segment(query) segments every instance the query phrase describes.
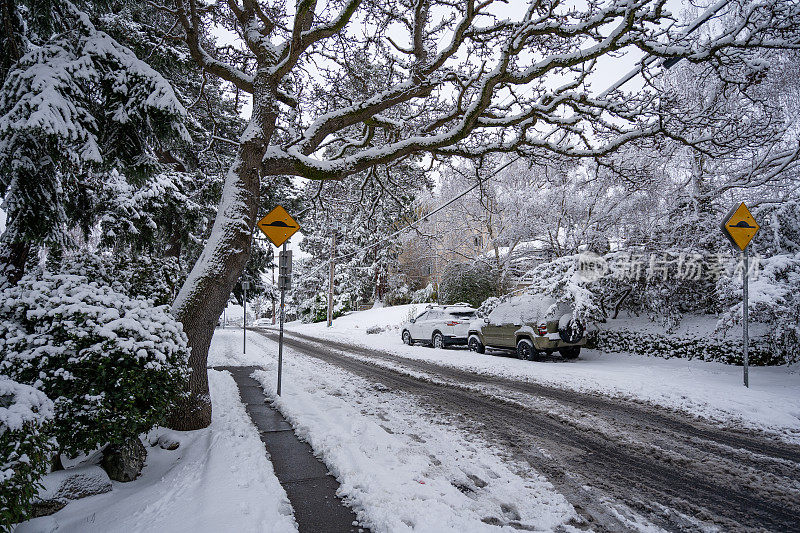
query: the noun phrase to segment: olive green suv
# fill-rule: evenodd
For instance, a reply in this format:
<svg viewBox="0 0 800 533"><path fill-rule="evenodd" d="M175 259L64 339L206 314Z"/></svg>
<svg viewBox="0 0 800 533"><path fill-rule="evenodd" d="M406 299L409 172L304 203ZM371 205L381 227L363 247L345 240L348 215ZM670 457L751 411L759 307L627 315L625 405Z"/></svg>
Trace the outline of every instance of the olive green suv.
<svg viewBox="0 0 800 533"><path fill-rule="evenodd" d="M586 345L585 326L573 318L573 311L569 304L559 304L552 298L534 295L520 295L507 300L496 306L487 317L473 321L469 329L467 343L471 351L483 353L487 347L496 349L515 350L518 358L528 360L536 360L545 354L550 355L557 351L566 359L578 358L582 346Z"/></svg>

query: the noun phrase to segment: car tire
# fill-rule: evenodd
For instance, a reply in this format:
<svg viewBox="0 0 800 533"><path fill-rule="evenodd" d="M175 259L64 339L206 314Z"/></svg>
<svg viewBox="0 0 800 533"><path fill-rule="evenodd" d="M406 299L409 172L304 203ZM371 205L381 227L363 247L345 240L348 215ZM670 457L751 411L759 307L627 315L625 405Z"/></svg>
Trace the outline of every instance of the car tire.
<svg viewBox="0 0 800 533"><path fill-rule="evenodd" d="M585 328L582 323L570 320L565 328L560 328L558 332L560 339L566 343L575 343L581 340L584 334Z"/></svg>
<svg viewBox="0 0 800 533"><path fill-rule="evenodd" d="M468 346L469 350L481 354L485 354L485 347L478 336L474 334L469 336L468 341Z"/></svg>
<svg viewBox="0 0 800 533"><path fill-rule="evenodd" d="M439 331L433 333L432 340L432 347L439 349L445 349L444 337Z"/></svg>
<svg viewBox="0 0 800 533"><path fill-rule="evenodd" d="M516 354L518 359L523 360L534 360L536 357L536 351L532 342L532 341L526 338L521 338L517 343L517 347Z"/></svg>
<svg viewBox="0 0 800 533"><path fill-rule="evenodd" d="M413 344L413 340L412 339L409 331L405 329L402 333L402 339L404 344L409 345L409 346Z"/></svg>
<svg viewBox="0 0 800 533"><path fill-rule="evenodd" d="M572 346L570 347L564 347L559 350L561 356L565 359L575 359L579 357L581 350L581 346Z"/></svg>

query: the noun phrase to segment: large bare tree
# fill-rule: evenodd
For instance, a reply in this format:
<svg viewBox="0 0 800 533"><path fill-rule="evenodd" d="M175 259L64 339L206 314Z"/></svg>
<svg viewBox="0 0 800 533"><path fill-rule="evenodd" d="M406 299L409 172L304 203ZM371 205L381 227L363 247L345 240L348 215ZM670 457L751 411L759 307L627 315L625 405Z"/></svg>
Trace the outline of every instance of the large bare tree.
<svg viewBox="0 0 800 533"><path fill-rule="evenodd" d="M530 155L547 152L579 157L600 157L637 138L659 132L658 95L647 91L626 94L619 90L594 97L593 85L603 84L602 69L626 50L659 58L642 67L644 76L656 76L660 59L725 62L741 61L748 48L796 46L798 3L781 0L731 0L724 11L734 17L713 38L690 42L682 37L683 28L665 10L665 0L593 0L577 4L558 0L328 0L300 0L292 7L282 0L231 0L208 3L197 0L150 1L153 6L171 14L175 22L166 37L184 41L194 60L208 73L230 82L237 90L252 94L252 116L239 141L238 157L229 172L211 237L173 305L189 339L193 372L190 398L176 413L171 423L178 429L200 428L210 424L211 410L205 362L214 327L247 260L262 187L269 187L269 176L293 175L316 180L340 179L369 168L419 154L474 157L493 152L514 152ZM220 25L238 34L242 46L215 46L211 34Z"/></svg>

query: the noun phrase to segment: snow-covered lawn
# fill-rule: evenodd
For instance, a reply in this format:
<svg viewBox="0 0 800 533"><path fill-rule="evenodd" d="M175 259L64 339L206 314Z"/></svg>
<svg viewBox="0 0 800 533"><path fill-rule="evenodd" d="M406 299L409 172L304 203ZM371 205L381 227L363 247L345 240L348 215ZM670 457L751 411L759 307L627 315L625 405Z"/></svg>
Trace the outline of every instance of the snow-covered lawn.
<svg viewBox="0 0 800 533"><path fill-rule="evenodd" d="M489 445L411 399L313 358L285 349L282 395L275 401L299 435L309 442L341 484L340 493L356 511L361 522L377 532L516 531L509 523L537 530L548 530L564 524L576 515L571 505L543 478L526 464L515 462L499 455ZM241 332L216 330L210 357L212 364L258 364L267 370L254 373L269 395L275 396L277 343L256 334L248 335L247 355L242 357Z"/></svg>
<svg viewBox="0 0 800 533"><path fill-rule="evenodd" d="M406 346L401 343L399 327L412 312L419 313L425 306L417 304L382 308L353 313L336 319L332 328L327 328L325 323L305 324L297 322L287 324L287 330L323 338L381 349L402 356L448 365L475 372L525 380L583 391L589 391L639 400L680 410L715 421L766 430L792 442L800 442L800 366L766 367L750 367L750 389L742 386L742 367L679 358L669 359L623 354L603 354L594 350L584 350L577 361L527 362L500 355L479 355L463 349L436 350L420 346ZM383 333L367 335L366 330L373 325L388 328Z"/></svg>
<svg viewBox="0 0 800 533"><path fill-rule="evenodd" d="M266 457L264 447L240 400L236 384L227 372L208 371L214 412L211 427L197 431L168 433L182 443L177 450L167 451L158 446L148 447L148 459L142 474L137 480L127 483L114 482L111 492L74 501L57 513L21 524L16 530L20 533L45 531L86 532L260 532L288 532L297 531L290 504Z"/></svg>

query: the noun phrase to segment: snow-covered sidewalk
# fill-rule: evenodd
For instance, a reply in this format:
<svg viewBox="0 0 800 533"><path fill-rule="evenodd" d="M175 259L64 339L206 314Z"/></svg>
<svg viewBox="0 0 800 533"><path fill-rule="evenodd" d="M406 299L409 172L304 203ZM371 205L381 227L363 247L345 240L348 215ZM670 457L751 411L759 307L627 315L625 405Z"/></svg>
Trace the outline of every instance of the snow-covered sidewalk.
<svg viewBox="0 0 800 533"><path fill-rule="evenodd" d="M74 501L57 513L21 524L16 532L149 532L290 532L297 531L290 504L266 457L264 447L240 400L238 390L229 373L210 370L209 377L213 408L212 425L206 429L188 432L168 432L181 443L177 450L167 451L158 446L148 447L147 464L138 480L127 483L114 482L111 492Z"/></svg>
<svg viewBox="0 0 800 533"><path fill-rule="evenodd" d="M341 484L339 493L357 512L359 521L376 532L517 531L520 527L538 530L551 530L576 517L574 509L550 484L527 464L504 457L489 445L408 397L319 361L285 348L282 393L276 404L301 437L309 442ZM277 343L256 334L248 334L247 355L242 355L241 331L216 330L209 365L252 364L266 369L255 373L269 395L275 397Z"/></svg>
<svg viewBox="0 0 800 533"><path fill-rule="evenodd" d="M586 392L598 392L609 396L629 398L675 409L713 421L767 431L787 441L800 443L800 366L786 367L750 367L750 389L742 386L742 367L679 358L669 359L623 354L603 354L594 350L584 350L579 360L572 362L528 362L509 357L476 354L463 349L435 350L427 347L402 345L399 327L411 314L421 312L425 307L418 304L383 308L352 313L335 320L332 328L327 328L325 323L310 324L294 323L287 324L287 330L320 338L380 349L400 356L443 364L478 373L534 382ZM366 330L374 325L385 329L381 334L367 334Z"/></svg>

